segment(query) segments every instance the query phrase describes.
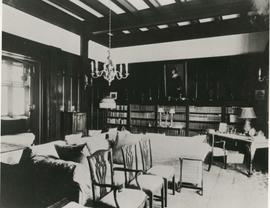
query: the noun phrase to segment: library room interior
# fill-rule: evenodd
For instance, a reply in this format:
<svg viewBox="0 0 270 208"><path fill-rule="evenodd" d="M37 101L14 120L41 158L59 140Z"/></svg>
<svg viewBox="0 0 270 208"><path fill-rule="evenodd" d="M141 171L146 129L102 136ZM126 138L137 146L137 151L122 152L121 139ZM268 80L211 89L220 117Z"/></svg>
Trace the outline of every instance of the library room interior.
<svg viewBox="0 0 270 208"><path fill-rule="evenodd" d="M1 113L1 174L0 208L94 208L98 207L117 208L199 208L268 208L269 75L269 0L263 0L68 0L64 1L50 0L2 0Z"/></svg>

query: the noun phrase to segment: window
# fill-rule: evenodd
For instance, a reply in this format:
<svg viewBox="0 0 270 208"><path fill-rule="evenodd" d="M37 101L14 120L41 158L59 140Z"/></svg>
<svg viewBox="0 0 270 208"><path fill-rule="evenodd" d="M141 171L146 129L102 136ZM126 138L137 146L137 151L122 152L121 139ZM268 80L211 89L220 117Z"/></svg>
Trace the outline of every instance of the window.
<svg viewBox="0 0 270 208"><path fill-rule="evenodd" d="M2 76L1 89L2 96L1 101L1 116L13 117L20 116L29 116L30 86L30 68L29 64L20 63L15 61L7 60L3 56L2 65L2 71L1 78Z"/></svg>

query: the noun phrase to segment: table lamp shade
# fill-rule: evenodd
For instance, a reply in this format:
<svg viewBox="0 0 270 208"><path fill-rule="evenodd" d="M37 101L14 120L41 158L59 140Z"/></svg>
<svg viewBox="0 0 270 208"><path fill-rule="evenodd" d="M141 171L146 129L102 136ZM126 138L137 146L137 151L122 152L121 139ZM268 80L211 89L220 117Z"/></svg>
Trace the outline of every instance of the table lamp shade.
<svg viewBox="0 0 270 208"><path fill-rule="evenodd" d="M116 104L115 100L109 97L104 97L106 98L103 98L99 104L99 108L104 109L114 109L116 108Z"/></svg>
<svg viewBox="0 0 270 208"><path fill-rule="evenodd" d="M158 108L158 113L164 113L164 108Z"/></svg>
<svg viewBox="0 0 270 208"><path fill-rule="evenodd" d="M256 118L256 115L253 108L251 107L245 107L241 108L241 111L242 109L241 114L239 118L244 119L252 119Z"/></svg>
<svg viewBox="0 0 270 208"><path fill-rule="evenodd" d="M175 114L175 109L173 108L172 107L169 111L170 114Z"/></svg>

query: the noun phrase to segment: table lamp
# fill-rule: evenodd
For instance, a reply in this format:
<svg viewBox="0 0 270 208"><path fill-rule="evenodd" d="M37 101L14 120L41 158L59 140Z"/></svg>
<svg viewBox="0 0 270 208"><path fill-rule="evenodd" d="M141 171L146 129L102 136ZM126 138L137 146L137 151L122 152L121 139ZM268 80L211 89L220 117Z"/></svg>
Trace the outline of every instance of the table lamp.
<svg viewBox="0 0 270 208"><path fill-rule="evenodd" d="M248 133L251 128L251 119L255 119L256 117L254 110L252 107L244 107L242 108L241 109L241 114L239 118L244 119L245 119L245 122L243 130L244 130L244 133Z"/></svg>
<svg viewBox="0 0 270 208"><path fill-rule="evenodd" d="M162 113L164 113L164 108L158 108L159 118L159 124L161 127L162 117Z"/></svg>

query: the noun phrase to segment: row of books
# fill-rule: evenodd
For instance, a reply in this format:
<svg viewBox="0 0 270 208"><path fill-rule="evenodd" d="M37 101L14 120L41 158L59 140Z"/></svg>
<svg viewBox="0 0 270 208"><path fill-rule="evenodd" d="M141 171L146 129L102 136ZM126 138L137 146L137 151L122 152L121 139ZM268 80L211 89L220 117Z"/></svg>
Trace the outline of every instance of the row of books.
<svg viewBox="0 0 270 208"><path fill-rule="evenodd" d="M186 120L186 115L184 114L173 114L172 118L174 119L172 120ZM164 113L161 117L162 120L166 120L166 116L168 121L169 120L171 119L171 115L164 115ZM160 115L158 113L158 121L160 119Z"/></svg>
<svg viewBox="0 0 270 208"><path fill-rule="evenodd" d="M130 111L155 111L155 106L153 105L143 105L131 104L130 107Z"/></svg>
<svg viewBox="0 0 270 208"><path fill-rule="evenodd" d="M107 123L112 124L119 124L126 125L127 123L127 119L113 118L107 118Z"/></svg>
<svg viewBox="0 0 270 208"><path fill-rule="evenodd" d="M228 115L227 119L229 123L236 123L240 121L239 118L239 116L237 115L231 114L229 115Z"/></svg>
<svg viewBox="0 0 270 208"><path fill-rule="evenodd" d="M175 113L185 113L186 111L186 106L170 106L160 105L159 104L158 109L161 108L163 108L165 112L169 112L171 110L169 109L174 109L175 111Z"/></svg>
<svg viewBox="0 0 270 208"><path fill-rule="evenodd" d="M203 107L193 106L189 106L189 112L192 113L221 113L222 111L221 107Z"/></svg>
<svg viewBox="0 0 270 208"><path fill-rule="evenodd" d="M127 116L127 112L121 112L113 111L109 111L108 113L108 117L119 117L126 118Z"/></svg>
<svg viewBox="0 0 270 208"><path fill-rule="evenodd" d="M157 123L153 120L136 120L132 119L130 122L131 125L142 126L154 127L156 124Z"/></svg>
<svg viewBox="0 0 270 208"><path fill-rule="evenodd" d="M127 111L128 109L128 105L116 105L116 110L118 110Z"/></svg>
<svg viewBox="0 0 270 208"><path fill-rule="evenodd" d="M135 118L150 119L155 119L155 112L131 112L130 115L131 118Z"/></svg>
<svg viewBox="0 0 270 208"><path fill-rule="evenodd" d="M164 133L169 136L175 136L182 135L185 133L178 131L180 130L174 129L163 129L165 130L161 129L158 129L158 133Z"/></svg>
<svg viewBox="0 0 270 208"><path fill-rule="evenodd" d="M231 107L226 107L226 111L225 109L226 114L238 114L239 116L241 108L239 107L233 106Z"/></svg>
<svg viewBox="0 0 270 208"><path fill-rule="evenodd" d="M196 130L205 129L218 129L219 123L215 124L216 123L189 123L189 129L198 129Z"/></svg>
<svg viewBox="0 0 270 208"><path fill-rule="evenodd" d="M221 122L221 114L190 114L189 116L189 120L192 121L214 121Z"/></svg>

